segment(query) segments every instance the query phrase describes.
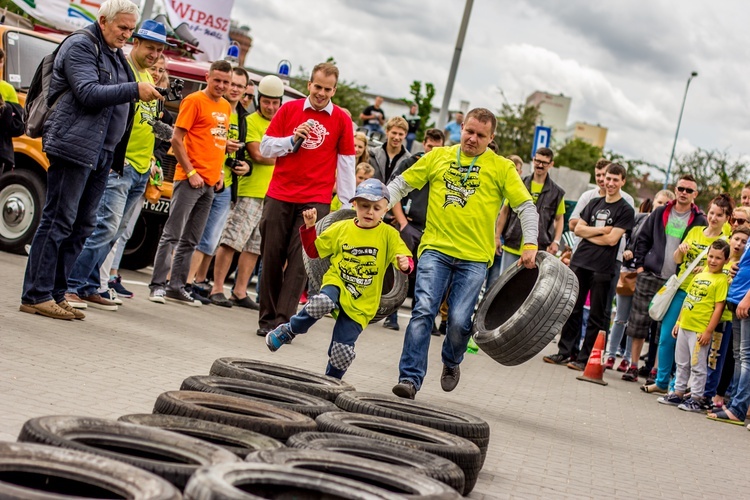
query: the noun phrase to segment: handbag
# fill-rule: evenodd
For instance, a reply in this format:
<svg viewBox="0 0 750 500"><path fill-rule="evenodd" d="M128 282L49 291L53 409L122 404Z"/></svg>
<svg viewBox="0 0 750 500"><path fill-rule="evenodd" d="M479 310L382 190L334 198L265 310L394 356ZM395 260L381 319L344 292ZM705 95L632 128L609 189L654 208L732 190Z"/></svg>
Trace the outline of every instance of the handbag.
<svg viewBox="0 0 750 500"><path fill-rule="evenodd" d="M649 316L655 321L662 321L667 312L676 293L685 280L693 271L702 259L707 255L710 245L704 249L679 277L673 274L655 295L649 305Z"/></svg>
<svg viewBox="0 0 750 500"><path fill-rule="evenodd" d="M633 271L622 271L619 276L618 281L616 287L616 291L617 295L624 296L633 296L635 291L635 287L637 275L637 272Z"/></svg>

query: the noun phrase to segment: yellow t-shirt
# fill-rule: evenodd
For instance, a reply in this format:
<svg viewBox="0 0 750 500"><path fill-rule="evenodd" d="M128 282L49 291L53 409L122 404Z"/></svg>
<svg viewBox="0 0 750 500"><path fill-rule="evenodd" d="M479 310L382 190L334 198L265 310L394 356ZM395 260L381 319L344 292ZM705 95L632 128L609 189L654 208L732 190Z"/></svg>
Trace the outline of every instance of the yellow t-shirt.
<svg viewBox="0 0 750 500"><path fill-rule="evenodd" d="M337 211L341 209L342 208L342 204L340 200L337 195L338 194L334 194L331 202L330 209L331 212Z"/></svg>
<svg viewBox="0 0 750 500"><path fill-rule="evenodd" d="M149 102L137 101L135 108L135 114L132 129L126 151L126 160L140 175L145 173L151 168L151 159L153 154L155 139L151 123L159 118L157 117L158 109L157 100ZM151 74L146 70L138 72L130 60L127 59L138 82L143 82L154 83Z"/></svg>
<svg viewBox="0 0 750 500"><path fill-rule="evenodd" d="M690 247L681 264L679 265L677 275L680 276L683 271L696 259L701 252L712 244L712 243L720 237L708 237L704 235L703 231L707 226L696 226L689 230L682 243L687 243ZM692 281L696 275L692 274L685 279L680 288L687 292ZM706 263L706 257L704 255L697 267L705 267Z"/></svg>
<svg viewBox="0 0 750 500"><path fill-rule="evenodd" d="M9 83L1 79L0 80L0 95L5 102L14 103L18 104L19 103L16 91L14 87Z"/></svg>
<svg viewBox="0 0 750 500"><path fill-rule="evenodd" d="M227 134L227 139L238 140L239 138L238 113L232 112L230 116L229 127ZM224 174L224 186L227 188L232 185L232 172L230 168L226 166L226 161L223 168ZM224 158L234 158L237 153L227 153Z"/></svg>
<svg viewBox="0 0 750 500"><path fill-rule="evenodd" d="M385 271L389 264L397 265L396 255L412 256L396 229L382 222L372 229L359 228L351 219L334 223L316 238L315 245L321 258L330 257L331 265L323 278L322 286L333 285L339 288L340 292L339 304L346 314L364 328L376 314L381 296Z"/></svg>
<svg viewBox="0 0 750 500"><path fill-rule="evenodd" d="M544 184L537 183L532 180L531 183L531 188L530 192L534 203L536 206L539 196L542 191ZM522 253L521 248L515 249L509 247L503 244L502 248L503 250L515 255L521 255ZM565 202L562 197L556 211L556 216L565 214ZM523 236L521 242L521 247L523 244ZM504 203L504 205L507 205L507 199Z"/></svg>
<svg viewBox="0 0 750 500"><path fill-rule="evenodd" d="M512 208L532 199L512 162L488 150L476 158L474 166L470 169L473 158L460 154L460 165L457 164L457 154L461 145L433 149L402 174L405 181L417 190L429 184L429 196L426 225L419 249L420 256L425 250L434 250L455 258L467 261L491 263L495 252L495 223L502 199L507 198Z"/></svg>
<svg viewBox="0 0 750 500"><path fill-rule="evenodd" d="M687 292L680 317L680 326L684 329L700 333L704 332L709 323L717 302L725 302L727 297L728 285L727 275L722 272L718 273L702 272L695 275Z"/></svg>
<svg viewBox="0 0 750 500"><path fill-rule="evenodd" d="M274 165L268 165L253 163L253 172L250 176L242 177L239 182L238 191L238 196L258 198L264 198L270 184L274 169ZM246 120L247 126L246 143L256 142L260 143L270 123L263 115L256 111L248 116ZM248 154L247 161L251 161Z"/></svg>

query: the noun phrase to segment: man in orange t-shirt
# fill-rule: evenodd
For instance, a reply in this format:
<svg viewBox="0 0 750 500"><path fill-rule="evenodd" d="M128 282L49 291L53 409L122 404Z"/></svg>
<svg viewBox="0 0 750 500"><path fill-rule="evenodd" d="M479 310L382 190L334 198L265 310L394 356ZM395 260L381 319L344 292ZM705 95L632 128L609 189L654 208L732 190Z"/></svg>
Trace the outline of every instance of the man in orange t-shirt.
<svg viewBox="0 0 750 500"><path fill-rule="evenodd" d="M214 61L206 75L207 86L204 90L188 95L181 103L171 143L178 164L175 172L172 198L169 213L156 254L150 289L149 301L165 304L166 298L188 305L200 306L185 289L192 254L205 227L215 191L223 189L223 169L231 111L231 106L223 97L231 83L232 67L227 61ZM166 276L170 276L168 285Z"/></svg>

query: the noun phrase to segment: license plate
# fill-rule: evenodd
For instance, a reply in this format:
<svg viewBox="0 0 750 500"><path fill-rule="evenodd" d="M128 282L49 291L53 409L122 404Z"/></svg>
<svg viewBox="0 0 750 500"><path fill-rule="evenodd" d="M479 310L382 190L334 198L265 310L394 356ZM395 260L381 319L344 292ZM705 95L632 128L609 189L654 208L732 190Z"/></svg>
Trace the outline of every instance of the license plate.
<svg viewBox="0 0 750 500"><path fill-rule="evenodd" d="M155 203L151 203L148 201L144 201L143 210L155 213L168 214L171 202L171 200L166 200L162 199Z"/></svg>

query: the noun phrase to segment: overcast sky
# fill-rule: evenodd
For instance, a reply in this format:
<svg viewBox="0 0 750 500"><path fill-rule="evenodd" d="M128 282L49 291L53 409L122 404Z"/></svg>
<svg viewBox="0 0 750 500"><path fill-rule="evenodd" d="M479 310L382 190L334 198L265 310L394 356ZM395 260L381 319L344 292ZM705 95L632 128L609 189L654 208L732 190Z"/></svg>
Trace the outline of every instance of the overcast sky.
<svg viewBox="0 0 750 500"><path fill-rule="evenodd" d="M461 100L468 100L471 105L498 109L503 101L499 88L512 104L521 102L536 89L573 97L569 121L585 121L610 128L606 147L631 158L641 158L665 167L668 161L685 85L692 70L700 74L691 83L677 147L677 155L698 148L728 150L732 156L750 155L747 78L748 50L746 23L750 10L744 2L633 0L626 2L600 2L576 0L475 0L450 106L456 108ZM440 106L465 2L441 0L420 1L394 0L362 1L236 0L232 17L251 26L254 45L245 63L256 68L274 69L280 59L289 59L295 69L302 65L307 69L333 55L344 79L367 85L371 91L391 97L408 97L409 84L415 79L436 84L435 104Z"/></svg>

